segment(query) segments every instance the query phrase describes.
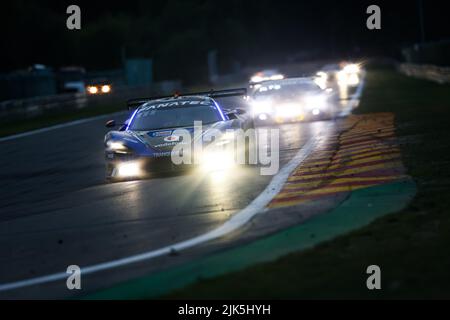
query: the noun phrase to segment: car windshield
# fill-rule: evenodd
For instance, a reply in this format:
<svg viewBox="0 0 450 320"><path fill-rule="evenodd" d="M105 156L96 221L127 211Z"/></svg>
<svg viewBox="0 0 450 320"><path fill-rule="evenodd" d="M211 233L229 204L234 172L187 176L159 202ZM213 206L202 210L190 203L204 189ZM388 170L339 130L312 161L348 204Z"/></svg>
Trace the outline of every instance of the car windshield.
<svg viewBox="0 0 450 320"><path fill-rule="evenodd" d="M129 129L136 131L146 131L160 129L182 127L190 127L194 126L194 121L202 121L202 124L210 124L222 120L216 106L212 105L188 105L190 106L185 106L165 108L145 109L138 111L130 124Z"/></svg>
<svg viewBox="0 0 450 320"><path fill-rule="evenodd" d="M321 90L316 84L312 83L304 83L300 84L278 85L273 85L259 88L259 90L255 93L254 98L258 100L260 99L275 98L281 98L285 99L298 97L300 95L319 92Z"/></svg>
<svg viewBox="0 0 450 320"><path fill-rule="evenodd" d="M341 70L340 69L340 68L338 64L332 64L330 65L325 65L322 69L322 70L327 71Z"/></svg>

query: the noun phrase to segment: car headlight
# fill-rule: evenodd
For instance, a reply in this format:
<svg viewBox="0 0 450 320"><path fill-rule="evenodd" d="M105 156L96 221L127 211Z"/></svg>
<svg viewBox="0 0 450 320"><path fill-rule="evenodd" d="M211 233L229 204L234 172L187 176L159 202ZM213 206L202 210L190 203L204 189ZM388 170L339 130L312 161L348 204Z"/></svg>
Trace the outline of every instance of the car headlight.
<svg viewBox="0 0 450 320"><path fill-rule="evenodd" d="M133 161L131 162L124 162L117 165L117 176L125 178L126 177L137 177L142 175L141 165L139 162Z"/></svg>
<svg viewBox="0 0 450 320"><path fill-rule="evenodd" d="M121 142L108 141L107 144L108 148L112 150L125 150L127 147Z"/></svg>
<svg viewBox="0 0 450 320"><path fill-rule="evenodd" d="M97 94L98 92L98 88L95 86L91 86L87 87L87 89L88 93L93 94Z"/></svg>
<svg viewBox="0 0 450 320"><path fill-rule="evenodd" d="M359 84L359 78L358 74L354 73L355 74L351 74L348 79L348 85L355 86Z"/></svg>
<svg viewBox="0 0 450 320"><path fill-rule="evenodd" d="M341 84L345 85L347 82L347 73L344 71L342 70L338 72L336 78L337 76L338 83Z"/></svg>
<svg viewBox="0 0 450 320"><path fill-rule="evenodd" d="M267 113L271 112L272 105L271 101L265 100L263 101L253 101L252 104L252 109L253 113L259 114L262 113Z"/></svg>
<svg viewBox="0 0 450 320"><path fill-rule="evenodd" d="M328 74L326 72L320 71L316 73L316 76L322 78L326 80L328 78Z"/></svg>
<svg viewBox="0 0 450 320"><path fill-rule="evenodd" d="M324 72L320 71L318 72L317 72L316 76L314 80L314 81L321 89L325 89L326 87L327 82L328 78L328 74Z"/></svg>
<svg viewBox="0 0 450 320"><path fill-rule="evenodd" d="M322 107L326 106L326 97L321 95L316 95L318 96L310 96L305 99L305 101L307 108L311 109L314 108Z"/></svg>
<svg viewBox="0 0 450 320"><path fill-rule="evenodd" d="M261 114L257 117L261 120L264 121L268 119L268 116L265 114Z"/></svg>
<svg viewBox="0 0 450 320"><path fill-rule="evenodd" d="M259 76L253 76L252 78L251 76L250 82L255 83L262 82L264 80L263 77Z"/></svg>
<svg viewBox="0 0 450 320"><path fill-rule="evenodd" d="M103 85L101 88L102 93L109 93L111 90L111 86L109 85Z"/></svg>
<svg viewBox="0 0 450 320"><path fill-rule="evenodd" d="M356 64L349 64L347 65L343 68L343 70L344 72L349 73L359 73L360 71L360 66Z"/></svg>
<svg viewBox="0 0 450 320"><path fill-rule="evenodd" d="M118 153L130 153L131 149L121 142L117 141L109 141L106 143L107 149L108 151L112 151Z"/></svg>
<svg viewBox="0 0 450 320"><path fill-rule="evenodd" d="M206 172L226 170L232 168L235 164L234 157L234 153L229 149L221 149L216 147L209 150L204 150L201 157L200 162L200 167L202 171Z"/></svg>

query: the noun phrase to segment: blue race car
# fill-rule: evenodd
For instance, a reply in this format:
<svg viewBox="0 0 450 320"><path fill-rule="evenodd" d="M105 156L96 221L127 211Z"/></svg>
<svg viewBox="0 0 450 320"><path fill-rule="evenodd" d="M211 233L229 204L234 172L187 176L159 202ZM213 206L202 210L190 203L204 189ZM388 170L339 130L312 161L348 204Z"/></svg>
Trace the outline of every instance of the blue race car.
<svg viewBox="0 0 450 320"><path fill-rule="evenodd" d="M116 130L107 132L104 141L105 145L106 177L110 180L120 180L144 177L153 172L168 172L201 166L206 168L217 169L224 166L230 152L223 147L237 145L234 132L254 134L253 122L244 109L224 110L215 99L237 96L246 96L246 89L228 89L230 90L215 91L166 97L137 99L128 101L129 108L137 106L129 119ZM246 136L244 140L244 158L248 163L250 155L250 145L254 145L254 137ZM106 122L106 127L111 128L118 126L114 120ZM176 162L174 155L189 161ZM200 141L202 146L200 154L197 149ZM234 154L229 157L236 159Z"/></svg>

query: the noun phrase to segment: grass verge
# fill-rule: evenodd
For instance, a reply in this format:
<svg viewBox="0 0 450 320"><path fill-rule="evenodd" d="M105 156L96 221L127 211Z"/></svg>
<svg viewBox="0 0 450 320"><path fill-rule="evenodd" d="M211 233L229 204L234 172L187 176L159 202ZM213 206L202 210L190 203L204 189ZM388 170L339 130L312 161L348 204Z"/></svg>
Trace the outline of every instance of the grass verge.
<svg viewBox="0 0 450 320"><path fill-rule="evenodd" d="M50 113L46 113L33 118L21 120L5 122L0 125L0 137L2 137L24 132L42 128L62 123L96 116L121 111L126 111L126 108L123 103L113 103L90 108L76 109L78 110L72 109L68 111L55 111Z"/></svg>
<svg viewBox="0 0 450 320"><path fill-rule="evenodd" d="M352 298L450 298L450 218L448 193L450 184L450 87L406 77L391 70L373 70L368 73L366 87L357 113L382 112L387 111L396 113L397 135L400 139L404 163L417 183L418 194L408 207L400 212L382 217L366 227L321 244L312 249L287 255L273 262L256 265L241 271L210 279L206 279L172 293L164 298L190 299L195 298L279 298L283 299ZM369 291L366 287L366 267L372 264L380 265L382 274L382 290Z"/></svg>

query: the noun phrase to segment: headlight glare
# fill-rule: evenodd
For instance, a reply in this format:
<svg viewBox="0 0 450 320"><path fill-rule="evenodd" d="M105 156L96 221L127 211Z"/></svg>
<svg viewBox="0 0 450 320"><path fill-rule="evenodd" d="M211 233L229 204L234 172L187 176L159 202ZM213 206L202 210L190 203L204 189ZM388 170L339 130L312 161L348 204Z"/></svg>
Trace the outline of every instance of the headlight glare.
<svg viewBox="0 0 450 320"><path fill-rule="evenodd" d="M124 151L129 150L129 148L121 142L113 141L108 141L107 143L107 147L109 150L116 151Z"/></svg>
<svg viewBox="0 0 450 320"><path fill-rule="evenodd" d="M101 88L102 93L109 93L111 90L111 86L109 85L103 85Z"/></svg>
<svg viewBox="0 0 450 320"><path fill-rule="evenodd" d="M129 177L137 177L142 175L141 166L139 162L132 161L134 162L126 162L120 163L117 167L117 176L120 177L124 178Z"/></svg>
<svg viewBox="0 0 450 320"><path fill-rule="evenodd" d="M98 92L98 88L95 86L89 86L87 89L88 93L93 94L97 94Z"/></svg>

